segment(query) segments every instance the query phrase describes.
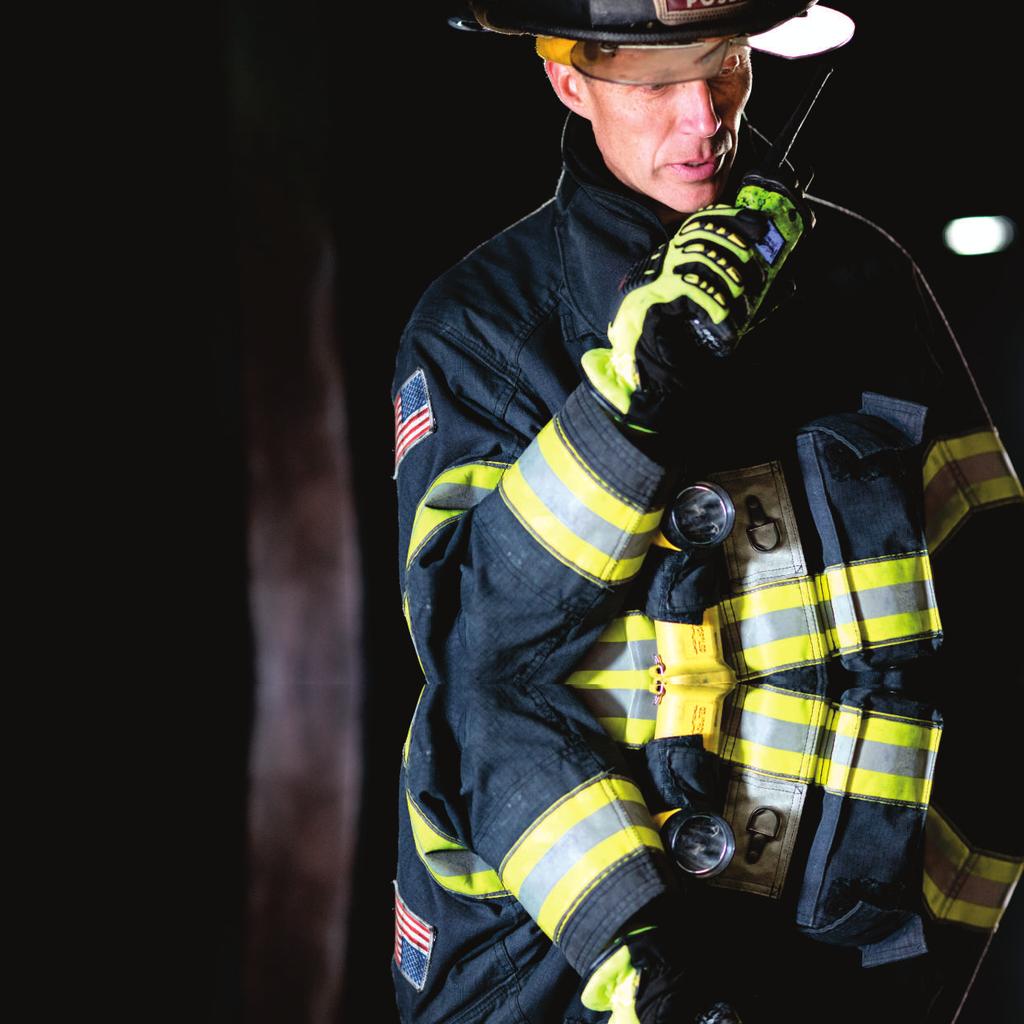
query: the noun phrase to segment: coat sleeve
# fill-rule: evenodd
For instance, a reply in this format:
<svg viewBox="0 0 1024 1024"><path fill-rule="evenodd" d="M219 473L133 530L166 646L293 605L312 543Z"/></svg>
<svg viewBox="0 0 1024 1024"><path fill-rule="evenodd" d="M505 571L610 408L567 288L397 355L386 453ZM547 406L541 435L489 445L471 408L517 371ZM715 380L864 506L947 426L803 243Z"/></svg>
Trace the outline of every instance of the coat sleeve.
<svg viewBox="0 0 1024 1024"><path fill-rule="evenodd" d="M512 894L581 975L629 917L675 885L659 837L643 799L615 744L563 680L621 606L624 586L637 574L660 522L668 480L666 471L631 445L581 385L551 417L522 394L513 378L439 323L412 320L406 328L398 359L393 397L419 403L418 386L428 395L427 431L398 455L399 552L404 611L426 681L407 740L404 775L418 852L440 885L468 895ZM525 404L535 409L533 437L521 429Z"/></svg>
<svg viewBox="0 0 1024 1024"><path fill-rule="evenodd" d="M1019 776L1020 716L1017 711L1021 674L1015 641L1020 632L1020 601L1014 598L1024 573L1024 498L1019 477L953 332L923 276L905 254L894 262L892 285L903 292L888 308L906 310L907 359L897 371L903 395L929 406L922 455L924 525L944 642L934 658L921 660L917 688L939 708L945 721L925 828L922 893L930 919L928 941L946 983L928 1020L952 1019L1021 876L1024 852L1018 814L1005 786Z"/></svg>
<svg viewBox="0 0 1024 1024"><path fill-rule="evenodd" d="M926 292L919 292L919 320L938 369L923 462L924 508L926 532L944 638L934 682L946 723L927 828L926 899L939 920L993 929L1012 894L1024 857L1023 835L1000 782L1019 776L1020 720L1016 705L1021 678L1015 639L1020 629L1020 601L1015 596L1024 574L1024 498L1019 477L965 359L939 311ZM986 862L981 850L1003 855L1001 860ZM976 881L970 885L971 863L976 863Z"/></svg>

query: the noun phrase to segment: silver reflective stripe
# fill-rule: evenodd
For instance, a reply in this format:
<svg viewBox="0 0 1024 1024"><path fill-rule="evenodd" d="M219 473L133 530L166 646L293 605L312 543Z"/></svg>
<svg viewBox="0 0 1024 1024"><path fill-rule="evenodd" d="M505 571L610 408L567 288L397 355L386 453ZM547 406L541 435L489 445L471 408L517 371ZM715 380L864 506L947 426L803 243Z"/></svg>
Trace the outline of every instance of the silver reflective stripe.
<svg viewBox="0 0 1024 1024"><path fill-rule="evenodd" d="M927 749L889 744L865 738L861 735L851 737L828 731L821 757L834 763L882 773L906 776L912 778L931 778L937 751Z"/></svg>
<svg viewBox="0 0 1024 1024"><path fill-rule="evenodd" d="M610 671L647 670L654 666L657 649L657 641L652 640L606 641L599 641L593 644L578 664L576 670Z"/></svg>
<svg viewBox="0 0 1024 1024"><path fill-rule="evenodd" d="M621 831L628 825L651 827L650 813L644 804L621 800L601 807L575 824L560 836L551 848L536 864L526 877L517 895L524 908L536 919L548 895L555 886L587 852L599 843Z"/></svg>
<svg viewBox="0 0 1024 1024"><path fill-rule="evenodd" d="M561 481L545 459L539 445L530 445L518 461L518 469L525 481L554 517L576 536L585 540L610 558L620 561L641 556L646 552L656 529L636 534L629 534L591 510Z"/></svg>
<svg viewBox="0 0 1024 1024"><path fill-rule="evenodd" d="M641 690L633 689L577 688L577 692L585 705L595 716L608 718L625 717L652 721L656 720L657 708L653 701L651 692L646 689Z"/></svg>
<svg viewBox="0 0 1024 1024"><path fill-rule="evenodd" d="M934 593L930 579L909 582L852 591L848 594L832 596L831 606L834 611L833 625L846 625L875 618L924 610L935 606ZM826 615L829 606L825 604Z"/></svg>
<svg viewBox="0 0 1024 1024"><path fill-rule="evenodd" d="M778 719L744 710L740 714L739 727L729 733L739 739L768 747L802 753L814 748L814 735L818 730L812 726Z"/></svg>
<svg viewBox="0 0 1024 1024"><path fill-rule="evenodd" d="M424 502L425 506L436 509L451 510L467 510L479 503L494 489L456 483L442 483L437 485L428 492Z"/></svg>
<svg viewBox="0 0 1024 1024"><path fill-rule="evenodd" d="M444 877L462 877L481 872L493 872L492 868L481 858L471 851L447 850L428 851L424 856L429 862L431 868L435 874Z"/></svg>
<svg viewBox="0 0 1024 1024"><path fill-rule="evenodd" d="M740 649L749 649L780 640L805 636L808 634L808 615L815 619L814 607L805 605L797 607L764 613L735 622L734 628L738 636Z"/></svg>

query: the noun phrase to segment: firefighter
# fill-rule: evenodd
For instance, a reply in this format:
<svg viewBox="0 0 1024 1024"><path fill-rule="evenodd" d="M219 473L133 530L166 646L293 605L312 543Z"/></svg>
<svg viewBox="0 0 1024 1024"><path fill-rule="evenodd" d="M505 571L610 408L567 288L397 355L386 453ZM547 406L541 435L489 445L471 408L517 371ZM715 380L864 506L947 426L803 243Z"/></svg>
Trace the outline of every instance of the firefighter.
<svg viewBox="0 0 1024 1024"><path fill-rule="evenodd" d="M769 147L744 114L752 83L751 51L770 29L802 24L806 0L505 2L473 7L486 31L532 34L555 94L569 109L562 137L563 171L553 198L472 252L432 283L410 316L399 345L394 383L402 606L425 680L401 755L393 978L402 1022L576 1022L949 1020L1022 870L1019 832L989 780L1010 769L1012 716L996 716L964 679L1012 681L1012 645L982 639L1011 635L1011 605L983 598L989 564L1017 579L1022 490L968 369L907 254L861 217L800 187L754 173ZM697 626L711 613L732 679L714 736L658 730L657 623ZM668 825L702 815L731 840L716 848L674 843ZM687 516L716 540L687 546Z"/></svg>

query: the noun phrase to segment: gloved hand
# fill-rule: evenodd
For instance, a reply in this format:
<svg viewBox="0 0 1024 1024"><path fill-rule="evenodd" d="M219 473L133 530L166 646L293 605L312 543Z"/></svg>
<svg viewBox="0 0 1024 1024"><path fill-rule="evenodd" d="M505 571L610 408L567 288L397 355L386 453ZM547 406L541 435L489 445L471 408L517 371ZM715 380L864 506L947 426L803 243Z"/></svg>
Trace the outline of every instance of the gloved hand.
<svg viewBox="0 0 1024 1024"><path fill-rule="evenodd" d="M674 236L628 273L621 286L624 296L608 332L611 348L596 348L585 353L581 363L588 380L616 419L643 432L657 432L670 423L687 387L699 386L718 357L729 356L752 325L774 279L812 219L798 194L778 184L748 176L735 205L712 204L697 211L684 220Z"/></svg>
<svg viewBox="0 0 1024 1024"><path fill-rule="evenodd" d="M608 1024L741 1024L740 1019L726 1003L715 1001L701 990L699 974L672 945L663 928L652 926L632 931L605 953L592 968L580 999L584 1006L595 1011L612 1011Z"/></svg>

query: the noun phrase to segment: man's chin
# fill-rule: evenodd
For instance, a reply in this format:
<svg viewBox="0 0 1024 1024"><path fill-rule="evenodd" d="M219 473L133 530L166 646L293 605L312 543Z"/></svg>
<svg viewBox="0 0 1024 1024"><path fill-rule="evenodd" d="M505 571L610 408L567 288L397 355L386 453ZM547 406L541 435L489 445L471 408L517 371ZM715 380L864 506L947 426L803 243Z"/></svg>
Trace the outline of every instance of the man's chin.
<svg viewBox="0 0 1024 1024"><path fill-rule="evenodd" d="M663 221L674 219L681 219L701 208L717 201L722 191L723 177L719 174L708 180L667 189L655 197L664 209Z"/></svg>

